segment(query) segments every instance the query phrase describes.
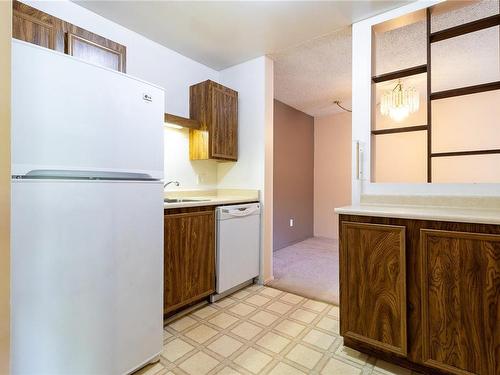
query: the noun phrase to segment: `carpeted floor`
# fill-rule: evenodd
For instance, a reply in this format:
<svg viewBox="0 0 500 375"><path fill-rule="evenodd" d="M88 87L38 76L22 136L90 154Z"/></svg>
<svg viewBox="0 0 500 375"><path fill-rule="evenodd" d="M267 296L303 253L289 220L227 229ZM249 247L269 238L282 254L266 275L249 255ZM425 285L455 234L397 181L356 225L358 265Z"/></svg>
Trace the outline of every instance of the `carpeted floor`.
<svg viewBox="0 0 500 375"><path fill-rule="evenodd" d="M267 284L270 286L277 289L297 294L305 297L330 303L337 305L339 304L339 270L338 241L324 238L314 237L274 252L273 262L274 272L274 280Z"/></svg>

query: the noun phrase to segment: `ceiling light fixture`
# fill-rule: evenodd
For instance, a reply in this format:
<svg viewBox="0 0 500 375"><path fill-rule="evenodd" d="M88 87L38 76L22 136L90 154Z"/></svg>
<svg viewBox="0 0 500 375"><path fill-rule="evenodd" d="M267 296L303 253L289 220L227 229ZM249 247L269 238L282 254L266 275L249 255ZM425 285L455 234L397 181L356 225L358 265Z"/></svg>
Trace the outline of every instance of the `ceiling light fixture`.
<svg viewBox="0 0 500 375"><path fill-rule="evenodd" d="M413 87L404 88L400 80L398 82L393 89L384 93L381 99L380 106L381 114L389 117L395 121L398 122L402 121L412 113L418 111L419 107L419 92Z"/></svg>
<svg viewBox="0 0 500 375"><path fill-rule="evenodd" d="M347 108L342 105L341 106L340 100L336 100L332 102L338 106L338 107L347 112L352 112L352 110Z"/></svg>

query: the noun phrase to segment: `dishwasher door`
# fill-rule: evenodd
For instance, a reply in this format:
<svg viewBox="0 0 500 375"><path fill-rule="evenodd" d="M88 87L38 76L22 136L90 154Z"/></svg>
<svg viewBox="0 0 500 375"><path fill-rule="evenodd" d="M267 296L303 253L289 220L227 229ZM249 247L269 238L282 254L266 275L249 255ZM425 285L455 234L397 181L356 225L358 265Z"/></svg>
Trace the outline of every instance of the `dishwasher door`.
<svg viewBox="0 0 500 375"><path fill-rule="evenodd" d="M216 287L216 293L221 294L241 284L253 279L259 275L260 253L260 203L247 204L218 207L216 212L217 216L217 241L216 274L217 278Z"/></svg>

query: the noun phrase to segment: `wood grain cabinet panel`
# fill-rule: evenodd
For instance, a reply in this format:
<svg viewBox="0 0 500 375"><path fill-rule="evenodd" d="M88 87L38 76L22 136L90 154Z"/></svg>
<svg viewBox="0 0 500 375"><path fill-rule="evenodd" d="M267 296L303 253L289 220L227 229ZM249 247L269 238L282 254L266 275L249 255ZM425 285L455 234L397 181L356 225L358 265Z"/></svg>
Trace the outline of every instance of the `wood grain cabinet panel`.
<svg viewBox="0 0 500 375"><path fill-rule="evenodd" d="M201 210L181 210L165 214L164 219L164 313L167 314L211 294L215 291L215 214L213 209Z"/></svg>
<svg viewBox="0 0 500 375"><path fill-rule="evenodd" d="M125 72L126 48L116 43L72 25L66 33L66 53L92 63L98 65L122 72Z"/></svg>
<svg viewBox="0 0 500 375"><path fill-rule="evenodd" d="M13 37L20 40L38 45L47 48L56 49L56 27L54 18L47 14L22 3L15 1L13 3L13 18L12 29Z"/></svg>
<svg viewBox="0 0 500 375"><path fill-rule="evenodd" d="M74 56L86 61L122 72L126 72L126 47L122 45L46 13L22 3L18 1L13 1L13 37L34 44Z"/></svg>
<svg viewBox="0 0 500 375"><path fill-rule="evenodd" d="M340 215L341 261L340 265L341 319L341 330L349 319L348 312L351 304L364 303L362 299L353 301L345 298L351 289L359 289L357 277L347 278L344 263L345 223L355 223L368 225L405 227L406 264L407 357L392 353L367 341L361 341L354 335L344 337L344 344L349 347L425 374L459 374L500 375L499 361L500 357L500 256L499 251L500 225L379 217ZM350 236L359 236L353 230Z"/></svg>
<svg viewBox="0 0 500 375"><path fill-rule="evenodd" d="M421 229L422 283L422 307L423 361L426 365L457 374L469 374L496 375L500 374L500 235Z"/></svg>
<svg viewBox="0 0 500 375"><path fill-rule="evenodd" d="M238 120L237 103L237 93L226 88L213 85L213 89L212 98L213 102L212 119L212 133L211 144L212 154L213 158L232 159L237 160L237 148L238 144L237 129Z"/></svg>
<svg viewBox="0 0 500 375"><path fill-rule="evenodd" d="M354 339L380 349L403 356L407 355L406 314L405 227L347 222L342 222L341 231L340 275L341 287L341 333L344 337Z"/></svg>
<svg viewBox="0 0 500 375"><path fill-rule="evenodd" d="M238 92L212 81L208 80L190 87L190 118L200 122L200 130L190 130L190 160L213 159L232 161L236 161L238 157Z"/></svg>

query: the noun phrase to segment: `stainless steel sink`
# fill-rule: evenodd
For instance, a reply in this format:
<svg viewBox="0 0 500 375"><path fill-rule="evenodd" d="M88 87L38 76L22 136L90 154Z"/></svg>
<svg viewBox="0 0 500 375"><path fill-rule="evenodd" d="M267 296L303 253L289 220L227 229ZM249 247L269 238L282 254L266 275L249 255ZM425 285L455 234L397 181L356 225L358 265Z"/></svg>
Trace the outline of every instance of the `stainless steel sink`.
<svg viewBox="0 0 500 375"><path fill-rule="evenodd" d="M208 199L198 199L180 198L165 198L164 201L166 203L174 203L193 202L204 202L211 201Z"/></svg>

